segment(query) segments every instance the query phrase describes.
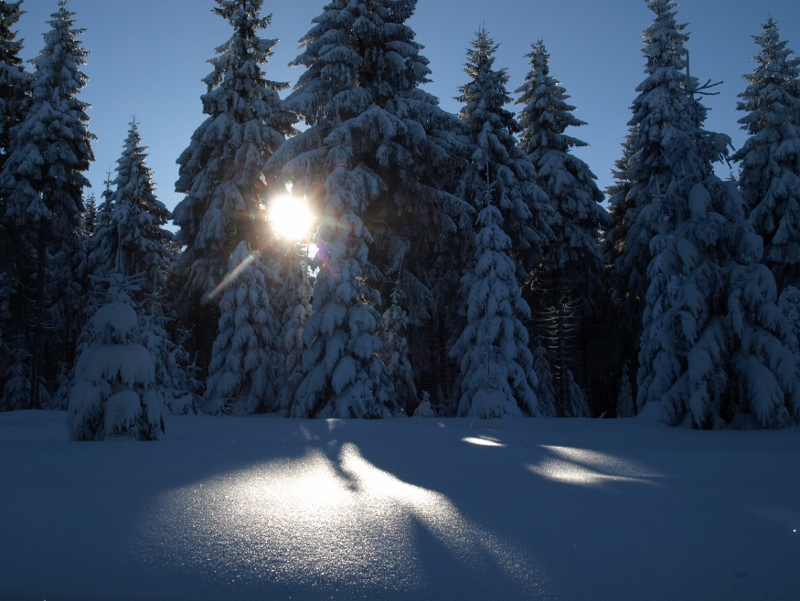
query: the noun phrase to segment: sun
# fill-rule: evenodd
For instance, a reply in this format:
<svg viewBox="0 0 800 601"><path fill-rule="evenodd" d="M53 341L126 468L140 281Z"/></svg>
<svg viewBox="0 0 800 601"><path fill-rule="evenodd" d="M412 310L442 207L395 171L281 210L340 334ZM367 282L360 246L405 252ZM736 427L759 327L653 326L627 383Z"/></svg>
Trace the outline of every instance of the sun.
<svg viewBox="0 0 800 601"><path fill-rule="evenodd" d="M313 217L305 200L295 197L289 193L284 195L277 196L271 199L268 210L268 219L277 237L289 241L300 241L309 235L313 221Z"/></svg>

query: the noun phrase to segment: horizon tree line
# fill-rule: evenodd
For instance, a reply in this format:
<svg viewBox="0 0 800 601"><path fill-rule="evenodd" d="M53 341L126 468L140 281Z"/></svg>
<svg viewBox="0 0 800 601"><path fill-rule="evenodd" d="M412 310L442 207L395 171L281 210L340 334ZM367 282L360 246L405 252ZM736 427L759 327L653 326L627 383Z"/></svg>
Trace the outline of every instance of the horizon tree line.
<svg viewBox="0 0 800 601"><path fill-rule="evenodd" d="M645 68L606 209L591 169L570 151L586 144L565 131L581 125L564 87L550 72L550 58L542 39L531 44L529 73L512 98L507 71L494 66L497 45L482 27L468 48L458 116L439 108L438 99L422 89L432 72L407 22L417 0L332 0L316 18L292 64L306 68L294 87L267 79L265 68L277 41L260 37L272 18L262 15L262 0L215 0L214 13L231 23L232 37L217 49L201 100L206 117L179 158L177 190L185 195L172 213L157 199L135 117L100 202L84 194L93 138L79 93L86 83L84 50L66 0L60 0L32 73L24 70L14 28L23 2L0 2L0 243L7 259L0 273L0 409L67 408L74 439L161 437L164 411L222 414L273 413L289 417L383 418L400 415L549 416L633 415L650 402L660 401L663 421L701 428L790 425L800 421L800 267L800 65L770 17L755 40L760 50L738 106L749 140L731 156L728 136L706 130L703 96L712 90L689 75L686 25L677 22L674 0L645 0L655 19L643 32ZM264 229L264 201L287 183L317 206L316 256ZM738 181L720 181L712 165L729 159L740 162ZM164 227L171 218L179 231L174 235Z"/></svg>

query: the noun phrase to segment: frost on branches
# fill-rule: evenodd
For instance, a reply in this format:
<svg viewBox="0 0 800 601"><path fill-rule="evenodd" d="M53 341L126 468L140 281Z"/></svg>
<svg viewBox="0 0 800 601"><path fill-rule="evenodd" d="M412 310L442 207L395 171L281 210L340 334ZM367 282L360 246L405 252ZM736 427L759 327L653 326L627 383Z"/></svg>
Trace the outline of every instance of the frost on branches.
<svg viewBox="0 0 800 601"><path fill-rule="evenodd" d="M162 437L164 430L164 402L160 391L156 388L153 356L145 347L138 343L138 319L128 296L113 286L108 293L109 302L97 311L91 321L94 337L92 344L82 352L76 364L74 381L69 392L69 402L67 414L67 428L70 440L101 440L113 438L129 438L137 440L156 440Z"/></svg>
<svg viewBox="0 0 800 601"><path fill-rule="evenodd" d="M275 402L281 370L275 350L279 327L267 291L277 277L272 269L264 265L256 253L251 253L245 243L241 242L230 257L229 268L230 275L224 284L219 303L221 314L218 326L218 334L214 343L204 399L206 412L233 414L264 412L272 409Z"/></svg>
<svg viewBox="0 0 800 601"><path fill-rule="evenodd" d="M640 410L647 402L662 401L662 418L671 425L687 423L700 428L712 428L741 425L752 415L765 427L785 427L800 419L800 385L798 381L798 367L789 345L792 333L782 312L778 307L775 281L768 268L756 262L761 257L762 243L744 216L744 203L734 183L711 176L704 182L696 184L689 193L685 207L686 214L651 265L649 274L653 283L648 294L648 311L645 316L650 325L643 336L640 364L653 364L646 378L640 379L637 403Z"/></svg>
<svg viewBox="0 0 800 601"><path fill-rule="evenodd" d="M535 392L537 378L533 368L533 358L528 348L528 332L521 320L530 317L529 309L521 296L515 273L515 265L508 255L511 241L501 228L502 218L499 209L491 203L491 192L487 191L484 198L490 201L479 213L477 223L481 228L476 237L475 267L462 280L464 291L467 295L466 310L468 323L452 350L451 355L460 361L462 379L458 415L486 418L524 415L539 416L540 412Z"/></svg>
<svg viewBox="0 0 800 601"><path fill-rule="evenodd" d="M773 271L780 289L788 285L800 285L800 58L794 57L786 42L780 39L777 24L770 18L763 27L764 33L754 38L762 50L755 59L757 67L743 78L749 85L741 95L738 109L748 114L738 121L750 136L740 150L732 158L741 162L739 181L749 214L758 234L764 239L764 262Z"/></svg>

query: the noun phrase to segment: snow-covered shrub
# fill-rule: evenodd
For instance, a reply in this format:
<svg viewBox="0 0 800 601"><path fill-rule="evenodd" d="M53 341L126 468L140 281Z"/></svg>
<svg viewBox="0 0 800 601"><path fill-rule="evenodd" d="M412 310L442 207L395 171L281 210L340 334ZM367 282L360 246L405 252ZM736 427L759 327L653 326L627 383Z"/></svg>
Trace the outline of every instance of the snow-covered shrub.
<svg viewBox="0 0 800 601"><path fill-rule="evenodd" d="M74 380L69 395L67 426L70 440L103 440L108 438L125 437L140 440L160 439L164 431L163 411L164 403L161 393L155 386L154 361L149 351L135 340L137 332L137 314L127 302L117 300L108 303L97 311L91 322L95 337L93 343L83 351L77 361Z"/></svg>
<svg viewBox="0 0 800 601"><path fill-rule="evenodd" d="M423 392L423 399L413 413L412 417L425 418L434 418L439 416L436 411L432 406L430 400L430 396L428 392Z"/></svg>

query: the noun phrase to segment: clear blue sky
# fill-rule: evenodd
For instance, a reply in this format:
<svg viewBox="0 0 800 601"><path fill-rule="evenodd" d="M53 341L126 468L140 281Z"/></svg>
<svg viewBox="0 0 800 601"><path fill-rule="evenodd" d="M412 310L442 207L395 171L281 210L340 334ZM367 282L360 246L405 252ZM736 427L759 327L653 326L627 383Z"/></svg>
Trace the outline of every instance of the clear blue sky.
<svg viewBox="0 0 800 601"><path fill-rule="evenodd" d="M482 24L500 45L495 66L508 68L511 92L520 85L529 68L525 55L534 41L543 38L551 54L551 72L563 83L586 126L570 132L591 145L578 152L596 174L602 188L611 183L609 171L618 157L636 87L642 80L641 31L653 20L644 0L421 0L410 22L433 72L428 90L440 98L443 108L457 113L456 88L467 80L463 70L466 48ZM76 24L86 29L81 42L91 53L84 71L91 80L81 97L90 104L91 130L99 138L94 147L96 160L88 176L99 199L107 169L114 169L132 114L137 115L144 144L149 146L149 166L153 169L159 197L171 210L181 198L173 191L178 169L175 161L204 117L199 97L206 90L201 80L212 68L205 62L214 55L214 48L230 37L229 24L212 13L213 0L69 0L67 8L76 13ZM706 100L711 110L706 127L730 135L738 148L745 138L737 123L736 95L744 89L743 74L751 70L758 48L751 38L770 15L778 21L782 36L793 50L800 52L800 0L685 0L679 4L679 21L689 23L692 74L703 80L723 81L720 95ZM322 11L325 0L297 0L282 2L264 1L264 12L274 14L272 23L263 36L281 39L266 70L271 79L294 83L302 71L285 66L298 54L297 42L310 28L312 19ZM25 13L16 28L25 40L24 59L38 54L49 15L57 9L57 0L24 0Z"/></svg>

